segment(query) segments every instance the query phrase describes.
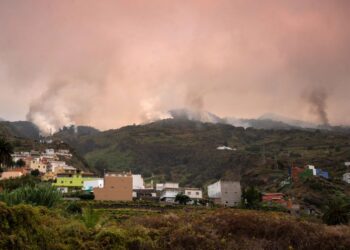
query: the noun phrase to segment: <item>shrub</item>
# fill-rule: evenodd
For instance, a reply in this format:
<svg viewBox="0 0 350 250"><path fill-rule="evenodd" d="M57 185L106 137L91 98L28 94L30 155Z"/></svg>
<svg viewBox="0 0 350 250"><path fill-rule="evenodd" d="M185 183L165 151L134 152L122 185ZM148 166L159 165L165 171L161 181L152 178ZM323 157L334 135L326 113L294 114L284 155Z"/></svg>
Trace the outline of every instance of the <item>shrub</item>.
<svg viewBox="0 0 350 250"><path fill-rule="evenodd" d="M5 190L11 191L24 186L29 186L33 187L38 184L40 183L40 178L35 177L31 175L26 175L19 178L14 178L3 180L0 181L0 187L1 187Z"/></svg>
<svg viewBox="0 0 350 250"><path fill-rule="evenodd" d="M189 198L190 197L182 193L178 193L180 194L177 194L175 198L175 202L179 202L179 204L185 205L192 200Z"/></svg>
<svg viewBox="0 0 350 250"><path fill-rule="evenodd" d="M348 204L343 200L339 198L329 201L325 208L325 209L324 213L322 217L323 222L329 225L349 224L347 223L349 223L350 205L350 204Z"/></svg>
<svg viewBox="0 0 350 250"><path fill-rule="evenodd" d="M82 208L80 204L76 202L72 202L68 204L65 210L69 213L72 214L82 214Z"/></svg>
<svg viewBox="0 0 350 250"><path fill-rule="evenodd" d="M83 221L86 226L86 227L91 228L95 227L98 221L99 221L99 217L100 217L98 213L90 206L89 207L84 209L83 211L82 218Z"/></svg>
<svg viewBox="0 0 350 250"><path fill-rule="evenodd" d="M126 234L123 230L115 228L111 228L113 229L105 229L101 231L97 234L95 238L97 242L102 248L103 249L127 249L125 248L126 240Z"/></svg>
<svg viewBox="0 0 350 250"><path fill-rule="evenodd" d="M39 206L54 207L61 199L61 193L55 188L49 185L45 184L39 184L33 187L29 186L24 186L9 192L10 191L4 191L0 196L0 200L3 201L9 205L15 205L23 203L28 204Z"/></svg>

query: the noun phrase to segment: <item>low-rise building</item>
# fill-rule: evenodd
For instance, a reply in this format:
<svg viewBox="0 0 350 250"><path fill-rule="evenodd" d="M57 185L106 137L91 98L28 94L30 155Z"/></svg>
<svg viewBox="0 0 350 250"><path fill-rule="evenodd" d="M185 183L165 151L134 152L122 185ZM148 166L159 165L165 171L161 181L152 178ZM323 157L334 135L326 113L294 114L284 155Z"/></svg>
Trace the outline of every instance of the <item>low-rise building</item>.
<svg viewBox="0 0 350 250"><path fill-rule="evenodd" d="M67 192L72 191L82 190L84 183L84 181L92 180L96 179L96 178L89 176L84 176L84 174L74 174L74 175L58 174L55 183L53 183L53 185L63 192Z"/></svg>
<svg viewBox="0 0 350 250"><path fill-rule="evenodd" d="M92 192L94 188L103 188L104 186L104 179L102 178L98 178L93 180L88 180L84 181L83 186L83 190L87 191Z"/></svg>
<svg viewBox="0 0 350 250"><path fill-rule="evenodd" d="M181 192L179 188L163 188L160 194L160 200L163 201L173 203L175 202L175 199L178 193L179 194Z"/></svg>
<svg viewBox="0 0 350 250"><path fill-rule="evenodd" d="M350 184L350 173L347 173L343 174L343 181L349 184Z"/></svg>
<svg viewBox="0 0 350 250"><path fill-rule="evenodd" d="M284 194L282 193L264 193L262 196L262 201L268 203L274 203L282 205L286 207L288 206L288 199L286 199Z"/></svg>
<svg viewBox="0 0 350 250"><path fill-rule="evenodd" d="M41 173L46 173L47 171L48 166L47 162L42 160L43 159L38 158L34 158L31 162L30 165L30 169L33 170L37 170Z"/></svg>
<svg viewBox="0 0 350 250"><path fill-rule="evenodd" d="M208 197L216 204L218 204L226 206L238 206L241 200L241 186L239 181L225 181L219 180L219 181L208 186Z"/></svg>
<svg viewBox="0 0 350 250"><path fill-rule="evenodd" d="M322 177L326 179L329 179L329 173L328 172L321 169L316 169L316 175Z"/></svg>
<svg viewBox="0 0 350 250"><path fill-rule="evenodd" d="M156 184L156 190L158 191L162 191L162 190L167 188L174 189L178 189L179 187L179 183L165 182L167 183L160 183Z"/></svg>
<svg viewBox="0 0 350 250"><path fill-rule="evenodd" d="M28 170L25 168L14 168L10 169L1 173L0 176L0 180L10 179L14 178L18 178L24 175L28 174Z"/></svg>
<svg viewBox="0 0 350 250"><path fill-rule="evenodd" d="M135 190L139 189L143 189L145 188L144 181L143 177L140 175L132 175L133 181L133 189Z"/></svg>
<svg viewBox="0 0 350 250"><path fill-rule="evenodd" d="M93 191L95 196L95 200L121 201L131 201L133 193L133 178L131 173L109 173L104 176L104 188L94 188Z"/></svg>
<svg viewBox="0 0 350 250"><path fill-rule="evenodd" d="M203 199L203 197L202 190L199 188L184 188L184 194L187 195L190 199L194 201L195 200L199 200Z"/></svg>
<svg viewBox="0 0 350 250"><path fill-rule="evenodd" d="M133 198L140 200L158 200L157 194L155 190L153 189L134 189L133 192Z"/></svg>

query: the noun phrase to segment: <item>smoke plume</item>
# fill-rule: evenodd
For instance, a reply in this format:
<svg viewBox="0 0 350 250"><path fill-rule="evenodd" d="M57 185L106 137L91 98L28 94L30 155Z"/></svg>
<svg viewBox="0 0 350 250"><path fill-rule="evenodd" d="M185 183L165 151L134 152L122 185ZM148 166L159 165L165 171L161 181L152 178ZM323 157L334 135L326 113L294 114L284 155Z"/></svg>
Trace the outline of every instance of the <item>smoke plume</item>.
<svg viewBox="0 0 350 250"><path fill-rule="evenodd" d="M328 126L329 124L328 115L326 110L327 108L327 94L324 90L318 89L313 91L308 95L307 99L310 105L310 109L312 113L316 115L319 121L322 125Z"/></svg>
<svg viewBox="0 0 350 250"><path fill-rule="evenodd" d="M350 86L350 30L347 25L350 21L350 1L340 0L287 0L283 1L223 0L189 0L185 1L141 0L130 1L46 0L29 1L3 0L0 4L0 116L10 120L27 119L37 124L44 132L55 131L62 126L72 124L90 125L103 130L170 117L169 110L189 109L191 115L199 114L210 120L214 119L206 115L208 111L220 117L256 118L265 113L276 113L290 118L325 124L350 124L350 118L348 114ZM305 90L322 89L326 91L316 91L305 98Z"/></svg>

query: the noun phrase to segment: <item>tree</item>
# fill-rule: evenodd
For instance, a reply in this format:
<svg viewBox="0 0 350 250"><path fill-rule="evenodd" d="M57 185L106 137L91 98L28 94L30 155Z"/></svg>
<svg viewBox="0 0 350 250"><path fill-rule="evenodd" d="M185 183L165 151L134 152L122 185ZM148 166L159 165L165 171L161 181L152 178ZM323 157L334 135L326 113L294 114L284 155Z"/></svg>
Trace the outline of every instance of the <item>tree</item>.
<svg viewBox="0 0 350 250"><path fill-rule="evenodd" d="M242 197L242 202L244 207L252 209L253 208L258 208L262 199L262 194L254 187L248 187L248 188L243 190Z"/></svg>
<svg viewBox="0 0 350 250"><path fill-rule="evenodd" d="M2 138L0 138L0 166L10 166L14 163L12 163L12 158L11 154L13 154L13 148L11 144L4 139Z"/></svg>
<svg viewBox="0 0 350 250"><path fill-rule="evenodd" d="M323 222L329 225L349 224L350 214L350 204L345 201L345 200L338 198L335 199L330 201L329 201L324 210L324 213L322 217Z"/></svg>
<svg viewBox="0 0 350 250"><path fill-rule="evenodd" d="M190 197L182 193L178 193L175 198L175 202L179 202L179 204L185 205L189 202L191 201Z"/></svg>
<svg viewBox="0 0 350 250"><path fill-rule="evenodd" d="M24 160L22 159L18 159L20 160L16 161L15 166L20 167L24 167L26 164Z"/></svg>
<svg viewBox="0 0 350 250"><path fill-rule="evenodd" d="M32 176L37 177L40 175L40 171L37 169L33 170L32 169L31 174Z"/></svg>

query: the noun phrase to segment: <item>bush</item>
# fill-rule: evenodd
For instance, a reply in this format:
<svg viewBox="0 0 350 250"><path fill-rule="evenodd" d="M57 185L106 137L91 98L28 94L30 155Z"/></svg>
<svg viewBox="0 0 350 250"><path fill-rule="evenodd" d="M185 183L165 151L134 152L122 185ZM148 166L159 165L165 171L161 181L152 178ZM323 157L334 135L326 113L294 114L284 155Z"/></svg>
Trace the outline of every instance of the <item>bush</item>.
<svg viewBox="0 0 350 250"><path fill-rule="evenodd" d="M56 205L61 199L61 193L55 188L49 185L43 184L39 184L33 187L29 186L24 186L9 192L10 191L5 191L0 194L0 200L3 201L9 205L15 205L24 203L25 204L29 204L37 206L41 206L52 207Z"/></svg>
<svg viewBox="0 0 350 250"><path fill-rule="evenodd" d="M324 213L322 217L323 222L329 225L349 224L350 212L350 204L349 204L345 201L339 198L329 201L324 210L325 210Z"/></svg>
<svg viewBox="0 0 350 250"><path fill-rule="evenodd" d="M69 203L65 210L69 213L72 214L82 214L82 208L80 204L76 202L72 202L70 203Z"/></svg>
<svg viewBox="0 0 350 250"><path fill-rule="evenodd" d="M83 210L82 219L87 228L91 228L95 227L98 221L100 216L91 206Z"/></svg>
<svg viewBox="0 0 350 250"><path fill-rule="evenodd" d="M32 176L33 175L26 175L19 178L14 178L3 180L0 181L0 187L1 187L5 190L11 191L24 186L28 186L33 187L38 184L40 183L40 178Z"/></svg>
<svg viewBox="0 0 350 250"><path fill-rule="evenodd" d="M106 229L108 230L103 230L96 235L96 241L102 248L103 249L125 249L126 239L126 234L123 230L119 229Z"/></svg>

